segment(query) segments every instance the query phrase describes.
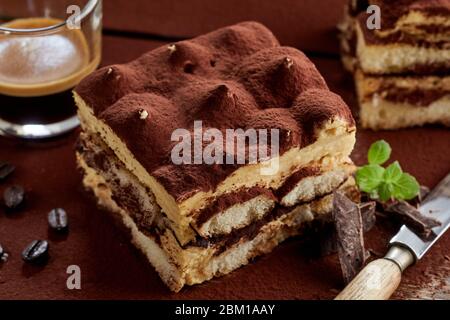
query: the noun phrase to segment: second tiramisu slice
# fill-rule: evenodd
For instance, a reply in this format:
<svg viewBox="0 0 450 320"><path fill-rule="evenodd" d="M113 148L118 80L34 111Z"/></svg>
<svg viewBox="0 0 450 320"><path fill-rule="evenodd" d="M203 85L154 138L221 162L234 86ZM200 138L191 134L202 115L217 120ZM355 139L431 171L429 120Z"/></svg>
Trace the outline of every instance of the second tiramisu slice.
<svg viewBox="0 0 450 320"><path fill-rule="evenodd" d="M374 129L394 129L431 124L442 124L450 127L450 0L405 0L399 1L377 0L349 0L344 21L341 26L341 37L342 59L345 67L354 74L360 110L361 123L363 127ZM368 26L369 15L366 11L370 4L372 8L379 8L379 29Z"/></svg>

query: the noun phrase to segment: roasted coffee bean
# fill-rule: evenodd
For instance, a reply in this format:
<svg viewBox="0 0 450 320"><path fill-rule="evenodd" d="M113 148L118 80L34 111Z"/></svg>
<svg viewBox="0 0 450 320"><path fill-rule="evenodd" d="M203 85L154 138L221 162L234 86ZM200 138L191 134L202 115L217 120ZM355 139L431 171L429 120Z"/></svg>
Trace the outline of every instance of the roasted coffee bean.
<svg viewBox="0 0 450 320"><path fill-rule="evenodd" d="M3 196L5 206L10 209L16 209L23 204L25 197L25 191L22 187L18 185L14 185L5 189Z"/></svg>
<svg viewBox="0 0 450 320"><path fill-rule="evenodd" d="M11 164L4 162L0 162L0 181L6 179L15 169L15 167Z"/></svg>
<svg viewBox="0 0 450 320"><path fill-rule="evenodd" d="M2 262L6 262L8 258L8 253L5 251L4 250L2 246L1 245L0 243L0 263Z"/></svg>
<svg viewBox="0 0 450 320"><path fill-rule="evenodd" d="M29 262L37 262L44 261L44 259L48 257L48 253L49 245L47 241L43 240L35 240L29 244L22 253L22 257L24 261Z"/></svg>
<svg viewBox="0 0 450 320"><path fill-rule="evenodd" d="M48 220L49 226L53 229L57 231L63 231L67 230L68 226L68 219L67 214L65 210L61 208L55 208L57 209L52 209L48 214Z"/></svg>

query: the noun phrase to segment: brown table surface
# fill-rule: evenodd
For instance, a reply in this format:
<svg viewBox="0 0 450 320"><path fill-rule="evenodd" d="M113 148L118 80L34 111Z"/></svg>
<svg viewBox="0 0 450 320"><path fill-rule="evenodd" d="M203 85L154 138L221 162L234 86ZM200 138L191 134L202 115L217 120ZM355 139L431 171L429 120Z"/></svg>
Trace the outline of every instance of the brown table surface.
<svg viewBox="0 0 450 320"><path fill-rule="evenodd" d="M104 2L104 26L107 30L116 31L136 32L174 38L193 37L224 26L248 20L256 20L267 26L283 44L296 47L309 52L338 52L337 39L335 33L336 27L344 13L344 5L349 0L279 0L275 1L247 0L192 0L186 1L174 0L154 1L142 0L109 0Z"/></svg>
<svg viewBox="0 0 450 320"><path fill-rule="evenodd" d="M15 183L23 185L26 189L28 197L25 209L15 214L7 214L0 208L0 242L10 254L9 260L0 266L0 299L317 299L332 299L343 286L339 266L335 255L324 258L317 257L312 249L299 238L286 241L271 253L228 275L197 286L184 288L179 294L171 293L163 284L154 270L128 242L124 234L118 230L106 212L98 209L91 195L83 190L75 163L74 146L78 132L74 132L68 136L51 141L35 143L0 138L0 160L6 160L18 166L16 172L0 185L0 193L9 185ZM393 159L399 160L405 170L415 175L422 184L432 187L450 171L450 130L438 126L386 132L375 132L359 129L355 148L352 157L357 164L363 164L368 147L372 142L382 138L387 140L393 148ZM394 298L448 298L450 291L448 283L450 272L450 235L446 234L432 249L422 261L405 272L402 284ZM104 65L128 61L161 44L155 41L106 36L104 40ZM351 107L356 106L350 77L344 72L337 57L311 57L324 76L332 90L341 94ZM30 241L38 238L50 240L50 261L42 267L23 264L20 253ZM55 207L64 207L68 213L70 220L70 231L66 237L57 237L48 232L46 217L48 211ZM366 235L367 246L377 252L384 252L388 240L399 227L379 220L378 226ZM81 267L82 290L71 290L66 289L66 268L73 264Z"/></svg>

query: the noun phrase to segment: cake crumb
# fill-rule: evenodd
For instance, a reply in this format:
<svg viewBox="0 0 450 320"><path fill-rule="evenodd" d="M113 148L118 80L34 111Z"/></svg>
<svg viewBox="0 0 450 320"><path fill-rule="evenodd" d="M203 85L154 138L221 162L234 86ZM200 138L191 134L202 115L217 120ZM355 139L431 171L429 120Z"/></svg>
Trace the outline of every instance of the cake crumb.
<svg viewBox="0 0 450 320"><path fill-rule="evenodd" d="M175 44L172 44L167 47L168 49L171 54L174 53L177 49Z"/></svg>
<svg viewBox="0 0 450 320"><path fill-rule="evenodd" d="M294 63L292 59L288 57L286 57L285 60L286 67L289 69L293 66Z"/></svg>
<svg viewBox="0 0 450 320"><path fill-rule="evenodd" d="M139 111L139 115L140 119L144 120L148 118L148 114L149 115L147 111L143 109L140 109Z"/></svg>

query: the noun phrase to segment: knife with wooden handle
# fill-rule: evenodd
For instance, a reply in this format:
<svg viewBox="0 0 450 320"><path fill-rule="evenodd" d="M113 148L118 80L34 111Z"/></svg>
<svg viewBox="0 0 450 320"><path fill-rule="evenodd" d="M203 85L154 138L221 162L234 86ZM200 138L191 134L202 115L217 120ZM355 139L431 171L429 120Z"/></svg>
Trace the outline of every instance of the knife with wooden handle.
<svg viewBox="0 0 450 320"><path fill-rule="evenodd" d="M338 300L378 300L389 299L398 287L401 281L402 272L408 267L420 260L432 246L447 230L450 226L450 174L448 174L428 196L419 210L424 215L429 216L439 221L442 224L432 229L433 234L430 240L423 240L407 227L403 225L400 230L390 241L390 249L384 258L375 260L368 264L347 286L335 299Z"/></svg>

